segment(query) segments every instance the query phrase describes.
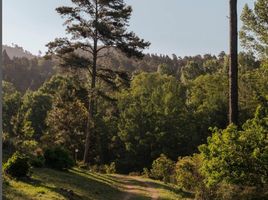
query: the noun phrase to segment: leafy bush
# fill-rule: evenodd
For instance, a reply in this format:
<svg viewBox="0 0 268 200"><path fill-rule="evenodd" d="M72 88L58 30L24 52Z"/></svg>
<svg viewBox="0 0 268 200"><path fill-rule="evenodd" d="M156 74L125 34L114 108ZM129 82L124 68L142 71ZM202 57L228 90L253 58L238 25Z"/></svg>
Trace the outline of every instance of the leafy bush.
<svg viewBox="0 0 268 200"><path fill-rule="evenodd" d="M184 189L188 191L193 191L193 192L197 191L199 187L202 187L203 177L199 171L202 164L202 160L200 155L198 154L196 154L191 157L189 156L181 158L180 158L176 164L175 170L176 178L177 183L179 187Z"/></svg>
<svg viewBox="0 0 268 200"><path fill-rule="evenodd" d="M230 184L219 184L217 188L218 189L214 191L214 196L213 194L214 199L225 200L239 200L243 199L250 200L263 200L268 199L268 195L267 188L250 187L246 186L241 186Z"/></svg>
<svg viewBox="0 0 268 200"><path fill-rule="evenodd" d="M51 168L59 170L67 169L73 167L75 163L74 161L66 150L60 147L55 147L53 148L47 149L44 154L45 161L45 165Z"/></svg>
<svg viewBox="0 0 268 200"><path fill-rule="evenodd" d="M12 177L16 178L25 177L29 174L30 168L29 161L28 163L28 158L24 155L18 152L15 152L12 156L12 157L8 159L8 161L4 164L3 169L6 174L11 176Z"/></svg>
<svg viewBox="0 0 268 200"><path fill-rule="evenodd" d="M96 165L92 165L89 167L91 172L95 173L99 173L104 174L106 173L106 169L105 165L100 165L94 164Z"/></svg>
<svg viewBox="0 0 268 200"><path fill-rule="evenodd" d="M156 179L159 180L166 182L170 182L173 174L174 174L174 167L175 165L173 161L168 158L163 154L161 154L160 157L153 161L151 172L151 177Z"/></svg>
<svg viewBox="0 0 268 200"><path fill-rule="evenodd" d="M105 165L105 172L108 174L115 174L116 172L116 167L115 162L111 162L113 163L110 163L110 165Z"/></svg>
<svg viewBox="0 0 268 200"><path fill-rule="evenodd" d="M149 178L150 176L150 170L147 168L143 168L142 176L146 178Z"/></svg>
<svg viewBox="0 0 268 200"><path fill-rule="evenodd" d="M215 192L215 188L207 188L204 182L204 178L200 172L200 169L202 165L202 158L200 154L194 154L193 156L189 156L181 158L180 157L178 161L176 164L175 170L176 182L179 187L187 191L194 192L195 194L195 199L216 199L214 198Z"/></svg>
<svg viewBox="0 0 268 200"><path fill-rule="evenodd" d="M221 182L243 186L253 186L262 187L263 185L268 183L268 139L268 102L264 101L262 105L258 107L254 119L248 121L243 125L243 129L240 131L235 125L230 125L227 129L223 130L215 129L212 137L208 137L208 145L203 145L199 148L204 159L203 161L202 172L205 177L205 181L208 186L216 185Z"/></svg>

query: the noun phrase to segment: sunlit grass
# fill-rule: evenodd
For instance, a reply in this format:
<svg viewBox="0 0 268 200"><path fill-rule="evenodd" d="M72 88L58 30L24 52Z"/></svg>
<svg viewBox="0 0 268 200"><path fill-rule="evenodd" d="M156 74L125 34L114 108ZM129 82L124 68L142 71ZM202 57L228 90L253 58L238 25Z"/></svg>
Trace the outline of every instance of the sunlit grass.
<svg viewBox="0 0 268 200"><path fill-rule="evenodd" d="M67 199L78 200L122 200L128 195L130 200L147 200L151 199L150 189L148 191L148 185L157 191L158 199L165 200L170 200L183 199L188 196L181 191L170 185L167 185L161 182L148 179L139 178L138 180L128 176L106 175L93 173L75 168L66 172L57 171L45 168L40 169L33 169L33 173L30 179L20 180L13 180L6 177L3 186L4 199L9 200L63 200Z"/></svg>

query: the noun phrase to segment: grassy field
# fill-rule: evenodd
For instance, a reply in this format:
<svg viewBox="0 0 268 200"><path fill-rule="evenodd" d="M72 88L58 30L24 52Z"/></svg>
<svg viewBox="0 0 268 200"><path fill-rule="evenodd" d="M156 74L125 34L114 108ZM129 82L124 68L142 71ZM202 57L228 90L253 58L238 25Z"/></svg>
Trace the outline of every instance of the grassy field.
<svg viewBox="0 0 268 200"><path fill-rule="evenodd" d="M157 200L172 200L189 199L191 195L183 192L176 188L170 185L148 179L137 177L118 175L107 175L91 173L75 168L66 172L61 172L45 168L40 169L33 169L32 177L24 180L12 180L6 177L3 184L3 199L10 200L150 200L148 199Z"/></svg>

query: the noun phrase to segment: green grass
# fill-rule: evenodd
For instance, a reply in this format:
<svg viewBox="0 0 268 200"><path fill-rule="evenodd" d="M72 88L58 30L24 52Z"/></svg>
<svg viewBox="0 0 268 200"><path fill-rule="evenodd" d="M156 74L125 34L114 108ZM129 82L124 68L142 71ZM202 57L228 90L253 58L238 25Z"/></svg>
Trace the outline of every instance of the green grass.
<svg viewBox="0 0 268 200"><path fill-rule="evenodd" d="M51 169L43 168L41 169L33 169L32 177L24 180L14 180L4 177L3 188L3 199L10 200L63 200L67 199L74 200L122 200L126 199L131 200L147 200L151 199L151 191L157 192L158 199L163 200L168 200L185 199L190 196L170 185L148 179L144 179L139 177L137 179L129 176L106 175L91 173L75 168L66 172L62 172L53 170ZM74 194L69 194L71 189ZM147 188L148 186L152 189L151 190Z"/></svg>

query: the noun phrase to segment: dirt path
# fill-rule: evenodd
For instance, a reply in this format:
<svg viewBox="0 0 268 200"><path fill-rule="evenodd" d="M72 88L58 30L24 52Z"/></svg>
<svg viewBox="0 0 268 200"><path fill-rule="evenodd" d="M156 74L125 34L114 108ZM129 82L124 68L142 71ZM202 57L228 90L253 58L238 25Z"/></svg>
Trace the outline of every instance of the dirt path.
<svg viewBox="0 0 268 200"><path fill-rule="evenodd" d="M131 200L138 196L144 196L145 199L151 198L151 200L157 200L159 199L159 195L157 189L153 187L153 185L149 182L142 178L141 177L131 176L114 175L114 176L118 182L121 182L123 190L126 192L125 196L121 199L124 200Z"/></svg>
<svg viewBox="0 0 268 200"><path fill-rule="evenodd" d="M153 200L158 200L159 196L157 189L155 188L154 187L151 183L150 185L150 182L147 181L140 177L133 177L133 179L134 179L141 182L142 184L146 186L146 189L150 195L152 199Z"/></svg>

